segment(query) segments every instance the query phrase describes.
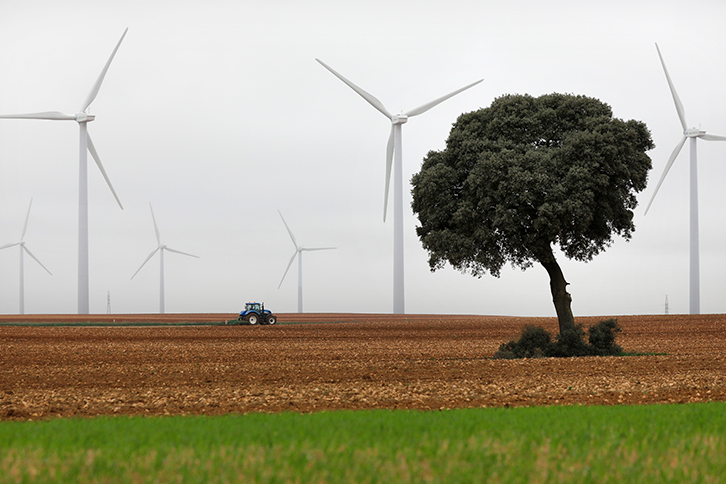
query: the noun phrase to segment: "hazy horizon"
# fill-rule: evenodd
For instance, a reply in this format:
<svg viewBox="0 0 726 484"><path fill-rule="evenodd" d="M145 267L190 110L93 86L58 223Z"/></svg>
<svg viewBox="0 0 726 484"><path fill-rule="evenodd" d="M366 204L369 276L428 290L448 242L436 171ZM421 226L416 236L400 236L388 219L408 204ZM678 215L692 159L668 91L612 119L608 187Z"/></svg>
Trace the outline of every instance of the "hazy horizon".
<svg viewBox="0 0 726 484"><path fill-rule="evenodd" d="M379 99L391 113L411 109L483 77L485 81L410 120L403 128L405 281L406 313L555 316L546 270L537 266L525 271L507 267L500 278L463 275L448 267L432 274L416 234L408 183L429 150L441 150L458 115L487 106L506 93L573 93L595 97L610 105L616 117L644 121L656 144L647 190L639 194L632 241L615 238L614 245L587 264L558 257L572 294L574 315L663 314L666 296L671 314L688 312L688 146L679 155L647 216L644 209L682 131L654 43L658 43L690 125L726 136L726 36L722 25L726 4L708 0L692 11L675 1L551 2L512 1L507 4L458 0L440 4L412 2L280 1L261 4L221 1L5 1L0 8L0 114L56 111L76 114L125 27L129 29L91 109L97 119L88 125L93 142L125 209L121 211L89 155L90 313L105 314L110 291L112 313L157 313L159 305L158 254L131 280L134 273L157 244L149 206L151 201L163 244L201 258L165 254L167 313L235 313L249 300L262 301L277 312L290 313L297 309L297 263L277 289L294 247L277 212L281 211L300 245L338 249L304 254L304 312L391 313L393 220L383 223L385 152L390 122L314 60L318 58ZM31 197L33 204L25 238L28 247L53 275L25 256L25 313L70 314L77 312L78 126L75 122L0 119L0 246L19 240ZM726 234L722 208L726 203L726 143L698 141L702 314L725 313ZM18 248L0 250L0 314L18 313Z"/></svg>

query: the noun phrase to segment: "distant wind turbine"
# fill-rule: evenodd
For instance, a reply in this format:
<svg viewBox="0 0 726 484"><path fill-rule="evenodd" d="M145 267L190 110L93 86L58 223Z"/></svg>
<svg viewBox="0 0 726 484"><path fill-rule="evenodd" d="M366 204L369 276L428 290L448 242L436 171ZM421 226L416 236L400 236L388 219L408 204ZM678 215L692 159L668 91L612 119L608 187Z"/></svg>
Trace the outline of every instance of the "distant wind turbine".
<svg viewBox="0 0 726 484"><path fill-rule="evenodd" d="M24 238L26 234L30 211L32 204L32 199L31 199L25 221L19 242L11 243L0 246L0 250L15 246L19 246L19 314L25 314L24 309L24 252L25 252L50 274L52 274L32 253L25 244Z"/></svg>
<svg viewBox="0 0 726 484"><path fill-rule="evenodd" d="M95 115L88 113L88 109L96 97L110 65L118 49L128 30L126 29L120 39L80 109L80 112L74 115L57 112L46 112L23 114L0 115L0 118L15 119L64 120L76 121L80 126L79 163L79 222L78 231L79 235L78 250L78 314L89 314L89 274L88 251L88 202L87 179L87 152L90 152L117 202L123 210L123 207L101 162L87 129L87 123L95 120Z"/></svg>
<svg viewBox="0 0 726 484"><path fill-rule="evenodd" d="M656 42L656 47L675 105L683 130L682 136L669 158L659 181L646 209L646 215L665 178L687 139L690 139L690 280L690 299L689 306L690 314L700 314L700 282L698 198L697 159L697 138L709 141L726 141L726 136L710 134L697 128L688 128L685 116L685 112L671 79L660 51Z"/></svg>
<svg viewBox="0 0 726 484"><path fill-rule="evenodd" d="M319 59L315 60L346 84L391 121L392 125L386 151L386 172L383 219L385 223L387 208L391 170L393 165L394 177L393 213L394 217L394 269L393 312L397 314L405 314L404 273L403 238L403 181L402 158L402 125L406 123L409 118L423 113L455 95L480 83L483 79L477 81L437 99L412 110L396 115L391 114L379 100L344 77Z"/></svg>
<svg viewBox="0 0 726 484"><path fill-rule="evenodd" d="M158 252L160 256L160 313L164 314L165 310L164 272L164 251L167 251L192 257L199 258L198 256L179 251L171 248L161 242L160 234L154 215L153 208L150 203L150 207L158 246L155 250L151 252L131 278L132 280L148 261Z"/></svg>
<svg viewBox="0 0 726 484"><path fill-rule="evenodd" d="M303 313L302 271L302 252L307 251L332 250L337 248L335 247L311 248L306 248L298 245L295 238L280 211L278 211L295 247L295 251L292 256L284 273L278 288L280 288L296 256L298 259L298 313Z"/></svg>

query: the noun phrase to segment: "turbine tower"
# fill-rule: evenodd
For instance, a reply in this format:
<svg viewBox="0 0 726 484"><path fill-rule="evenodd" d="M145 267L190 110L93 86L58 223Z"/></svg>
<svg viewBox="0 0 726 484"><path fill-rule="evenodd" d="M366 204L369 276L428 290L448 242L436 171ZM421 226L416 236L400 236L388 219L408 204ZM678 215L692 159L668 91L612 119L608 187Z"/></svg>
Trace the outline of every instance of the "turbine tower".
<svg viewBox="0 0 726 484"><path fill-rule="evenodd" d="M690 138L690 221L689 225L690 239L690 293L689 310L690 314L700 314L700 279L698 201L697 156L697 138L709 141L726 141L726 136L710 134L697 128L688 128L685 116L685 112L671 79L660 51L656 42L656 48L673 98L678 116L683 129L682 136L669 158L659 181L646 209L646 215L666 176L686 141Z"/></svg>
<svg viewBox="0 0 726 484"><path fill-rule="evenodd" d="M165 313L165 302L164 279L164 251L167 251L184 255L196 258L200 258L198 256L179 251L171 248L161 242L160 234L154 215L153 208L150 204L151 213L158 245L156 249L151 252L131 278L131 280L158 251L160 255L160 312L161 314Z"/></svg>
<svg viewBox="0 0 726 484"><path fill-rule="evenodd" d="M44 269L51 275L52 274L32 253L25 244L24 238L26 234L30 211L32 204L32 199L31 199L25 221L19 242L11 243L0 246L0 250L15 246L19 246L19 314L25 314L24 309L24 251L39 264Z"/></svg>
<svg viewBox="0 0 726 484"><path fill-rule="evenodd" d="M98 154L87 130L87 123L95 120L95 116L87 111L95 99L110 65L116 53L128 30L127 28L121 37L80 109L80 112L74 115L57 112L44 112L25 114L0 115L0 118L15 119L64 120L76 121L80 126L79 161L79 214L78 237L78 314L89 314L89 274L88 251L88 199L87 176L87 152L90 152L117 202L122 209L124 209L101 162Z"/></svg>
<svg viewBox="0 0 726 484"><path fill-rule="evenodd" d="M386 217L391 170L393 167L394 177L393 212L394 220L394 241L393 300L393 313L400 314L405 314L404 271L403 229L403 180L402 157L402 125L406 123L409 118L423 113L455 95L480 83L483 79L477 81L437 99L412 110L396 115L391 114L379 100L344 77L319 59L315 60L346 84L391 121L392 124L386 151L386 171L383 218L385 223Z"/></svg>
<svg viewBox="0 0 726 484"><path fill-rule="evenodd" d="M295 247L295 251L290 260L284 274L278 287L279 290L295 258L298 257L298 313L303 313L302 271L302 252L307 251L332 250L337 248L335 247L311 248L306 248L298 245L295 238L280 211L278 211Z"/></svg>

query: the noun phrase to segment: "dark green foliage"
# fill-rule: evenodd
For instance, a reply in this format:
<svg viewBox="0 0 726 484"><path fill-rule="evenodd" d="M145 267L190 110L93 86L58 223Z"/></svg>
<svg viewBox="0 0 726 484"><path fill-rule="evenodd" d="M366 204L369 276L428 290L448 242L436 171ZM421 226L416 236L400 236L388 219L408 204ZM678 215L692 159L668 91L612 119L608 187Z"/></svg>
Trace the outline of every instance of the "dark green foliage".
<svg viewBox="0 0 726 484"><path fill-rule="evenodd" d="M557 337L555 343L551 345L546 355L556 357L565 357L588 356L593 355L593 347L584 341L584 337L585 333L581 324L578 324L573 327L567 329L561 332Z"/></svg>
<svg viewBox="0 0 726 484"><path fill-rule="evenodd" d="M535 263L542 264L550 275L552 293L561 329L574 326L565 280L556 261L553 250L557 247L570 259L588 261L612 244L614 234L629 240L634 229L633 210L637 205L636 194L645 188L651 161L646 152L654 148L649 130L642 121L616 119L607 104L590 97L554 93L536 98L528 95L505 95L494 100L490 107L461 115L452 128L443 151L431 151L426 156L419 173L412 177L412 207L421 224L416 230L423 246L428 252L431 270L441 269L447 262L459 271L479 277L487 273L498 277L505 263L525 270Z"/></svg>
<svg viewBox="0 0 726 484"><path fill-rule="evenodd" d="M585 333L582 325L578 324L559 333L553 341L551 334L543 328L529 324L523 329L519 340L513 340L501 345L499 349L494 355L494 359L534 358L543 357L609 356L622 354L622 348L615 343L615 339L621 328L615 318L601 321L588 329L588 342L584 341Z"/></svg>
<svg viewBox="0 0 726 484"><path fill-rule="evenodd" d="M598 355L609 355L620 354L623 350L619 345L615 344L615 340L617 333L621 332L622 328L618 324L617 319L613 318L601 321L596 325L588 328L589 340L590 345L596 350Z"/></svg>
<svg viewBox="0 0 726 484"><path fill-rule="evenodd" d="M509 359L518 358L523 358L542 357L551 344L551 334L541 327L532 325L528 325L523 329L519 340L509 342L500 346L499 351L495 354L495 358Z"/></svg>
<svg viewBox="0 0 726 484"><path fill-rule="evenodd" d="M497 98L490 107L461 115L452 128L444 151L427 153L420 172L412 178L413 209L422 225L416 230L429 255L429 265L435 270L448 262L455 268L479 276L488 271L497 277L506 262L525 269L534 263L552 260L552 246L558 245L567 257L586 262L610 244L614 233L629 239L634 229L632 211L637 205L636 193L645 189L651 162L645 152L655 147L645 123L614 118L610 107L597 99L576 95L550 94L535 98L528 95L507 95Z"/></svg>

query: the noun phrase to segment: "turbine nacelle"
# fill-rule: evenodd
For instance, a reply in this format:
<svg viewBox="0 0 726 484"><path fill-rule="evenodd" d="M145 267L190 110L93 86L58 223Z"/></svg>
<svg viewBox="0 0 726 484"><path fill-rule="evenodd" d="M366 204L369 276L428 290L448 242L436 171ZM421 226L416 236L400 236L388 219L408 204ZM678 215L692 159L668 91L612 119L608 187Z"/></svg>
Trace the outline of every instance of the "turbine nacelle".
<svg viewBox="0 0 726 484"><path fill-rule="evenodd" d="M96 115L83 112L82 112L75 115L75 119L78 123L89 122L95 120L95 116Z"/></svg>
<svg viewBox="0 0 726 484"><path fill-rule="evenodd" d="M692 128L688 129L683 132L684 136L688 138L692 138L701 137L706 134L706 131L695 128Z"/></svg>
<svg viewBox="0 0 726 484"><path fill-rule="evenodd" d="M408 120L409 115L402 114L398 114L400 115L396 115L391 118L391 121L393 125L400 125L405 124Z"/></svg>

